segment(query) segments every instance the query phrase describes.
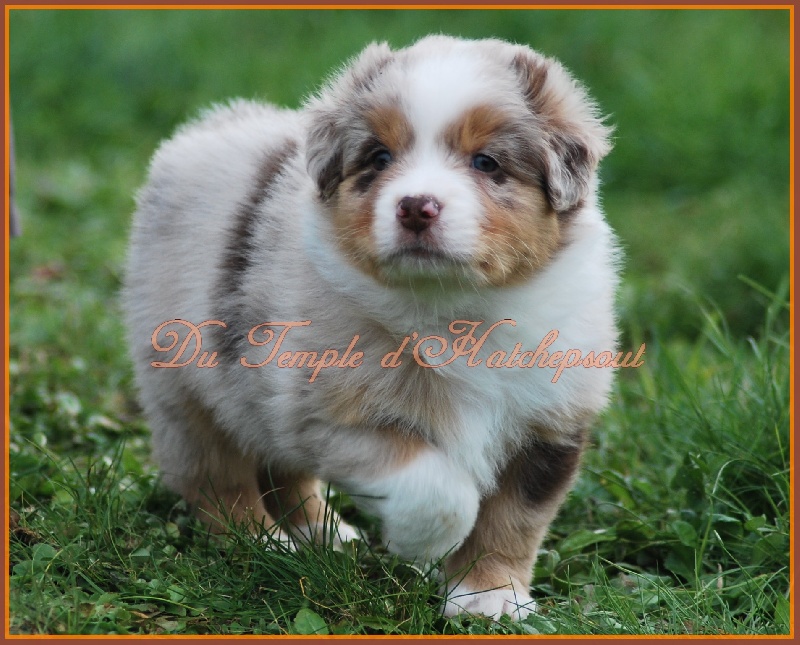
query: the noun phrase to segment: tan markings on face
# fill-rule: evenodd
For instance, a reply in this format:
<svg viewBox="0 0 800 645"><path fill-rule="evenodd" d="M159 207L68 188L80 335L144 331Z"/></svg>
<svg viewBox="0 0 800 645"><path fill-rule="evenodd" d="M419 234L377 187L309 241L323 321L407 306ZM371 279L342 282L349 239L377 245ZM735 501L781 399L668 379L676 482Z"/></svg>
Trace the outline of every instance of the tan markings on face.
<svg viewBox="0 0 800 645"><path fill-rule="evenodd" d="M381 188L394 173L392 166L380 171L367 164L359 164L366 160L356 160L348 172L331 204L337 242L348 260L363 272L383 282L384 277L381 273L373 238L374 205ZM365 111L363 116L377 145L385 147L396 161L413 143L413 130L398 106L384 106L374 106Z"/></svg>
<svg viewBox="0 0 800 645"><path fill-rule="evenodd" d="M508 126L509 117L500 110L486 105L482 105L471 109L465 113L463 117L448 128L444 134L444 140L450 149L463 153L470 156L480 151L490 144L499 133Z"/></svg>
<svg viewBox="0 0 800 645"><path fill-rule="evenodd" d="M558 219L550 207L543 189L535 181L536 172L533 168L532 152L518 149L529 145L519 124L513 124L511 116L494 107L482 105L470 110L445 132L444 140L448 147L463 158L465 164L470 164L473 156L479 152L495 156L501 167L496 174L486 174L471 170L479 191L484 215L480 245L473 264L492 286L507 286L522 283L547 264L559 246L560 230ZM520 158L527 152L528 159Z"/></svg>
<svg viewBox="0 0 800 645"><path fill-rule="evenodd" d="M398 154L409 149L413 141L413 129L403 113L397 106L389 105L373 106L364 113L364 117L370 129L376 138L394 155Z"/></svg>
<svg viewBox="0 0 800 645"><path fill-rule="evenodd" d="M476 264L489 283L494 286L508 286L525 282L548 262L558 248L560 235L558 218L552 211L540 189L525 185L515 179L509 179L502 188L503 198L496 199L497 191L486 190L481 196L485 219L481 222L482 234Z"/></svg>
<svg viewBox="0 0 800 645"><path fill-rule="evenodd" d="M343 181L336 196L331 203L333 223L337 243L347 260L358 269L380 280L381 278L377 261L377 254L372 233L374 210L375 189L373 185L367 193L361 194L353 188L357 178L351 175Z"/></svg>

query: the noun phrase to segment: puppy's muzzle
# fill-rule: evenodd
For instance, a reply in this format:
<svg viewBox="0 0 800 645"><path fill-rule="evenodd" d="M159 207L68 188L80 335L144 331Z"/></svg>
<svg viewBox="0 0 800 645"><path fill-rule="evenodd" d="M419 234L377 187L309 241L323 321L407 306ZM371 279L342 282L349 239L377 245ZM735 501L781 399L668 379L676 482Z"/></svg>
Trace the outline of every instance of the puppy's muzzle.
<svg viewBox="0 0 800 645"><path fill-rule="evenodd" d="M399 202L396 211L396 215L399 222L404 228L414 233L419 234L428 229L438 217L441 211L441 207L437 200L430 196L424 195L417 196L407 196L402 198Z"/></svg>

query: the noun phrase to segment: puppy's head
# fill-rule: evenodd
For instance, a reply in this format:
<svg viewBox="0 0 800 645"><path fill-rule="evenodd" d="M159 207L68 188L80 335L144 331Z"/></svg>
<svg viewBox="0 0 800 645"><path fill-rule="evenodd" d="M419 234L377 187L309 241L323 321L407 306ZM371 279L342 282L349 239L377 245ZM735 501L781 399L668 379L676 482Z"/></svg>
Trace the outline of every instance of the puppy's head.
<svg viewBox="0 0 800 645"><path fill-rule="evenodd" d="M558 63L524 47L493 40L467 41L438 36L424 39L409 48L393 53L386 44L369 46L346 70L334 78L309 105L308 169L317 186L323 213L332 221L335 242L354 265L384 283L468 281L477 285L505 286L526 281L548 262L563 241L566 226L593 189L598 162L610 150L609 133L584 89Z"/></svg>

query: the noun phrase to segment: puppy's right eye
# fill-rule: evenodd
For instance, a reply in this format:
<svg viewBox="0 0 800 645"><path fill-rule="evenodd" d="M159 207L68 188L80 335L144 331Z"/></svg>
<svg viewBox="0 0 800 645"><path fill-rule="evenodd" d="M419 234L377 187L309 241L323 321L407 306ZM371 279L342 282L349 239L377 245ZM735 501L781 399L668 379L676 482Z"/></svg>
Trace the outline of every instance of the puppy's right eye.
<svg viewBox="0 0 800 645"><path fill-rule="evenodd" d="M492 157L485 154L478 154L473 157L471 163L472 167L481 172L487 174L491 174L499 169L499 163Z"/></svg>
<svg viewBox="0 0 800 645"><path fill-rule="evenodd" d="M388 150L382 149L375 154L372 159L372 167L377 171L383 171L388 167L392 160L392 155Z"/></svg>

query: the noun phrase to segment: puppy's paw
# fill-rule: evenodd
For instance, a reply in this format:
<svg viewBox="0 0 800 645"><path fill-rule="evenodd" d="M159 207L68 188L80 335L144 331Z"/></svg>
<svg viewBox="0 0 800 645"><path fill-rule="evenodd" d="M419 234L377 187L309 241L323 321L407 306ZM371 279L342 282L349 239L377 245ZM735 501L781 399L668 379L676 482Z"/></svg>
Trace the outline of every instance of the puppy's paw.
<svg viewBox="0 0 800 645"><path fill-rule="evenodd" d="M352 541L363 539L359 531L355 528L337 517L333 525L326 523L318 523L299 525L292 525L292 534L298 542L305 544L330 544L336 551L344 551L344 545Z"/></svg>
<svg viewBox="0 0 800 645"><path fill-rule="evenodd" d="M379 515L382 520L382 538L389 551L420 564L437 560L456 548L465 540L475 523L480 501L480 494L468 473L437 451L431 450L418 456L400 469L368 485L363 485L353 494L354 500L366 510Z"/></svg>
<svg viewBox="0 0 800 645"><path fill-rule="evenodd" d="M338 550L343 550L344 545L350 542L358 540L363 540L364 538L360 531L342 520L339 520L335 528L333 547Z"/></svg>
<svg viewBox="0 0 800 645"><path fill-rule="evenodd" d="M463 583L448 591L443 611L445 617L453 617L461 613L480 615L490 618L496 619L505 614L516 620L523 620L531 613L536 611L536 603L528 594L508 588L479 591L473 590Z"/></svg>
<svg viewBox="0 0 800 645"><path fill-rule="evenodd" d="M296 551L297 547L295 542L289 534L282 530L276 528L270 530L260 538L260 542L265 545L268 550L275 551Z"/></svg>

